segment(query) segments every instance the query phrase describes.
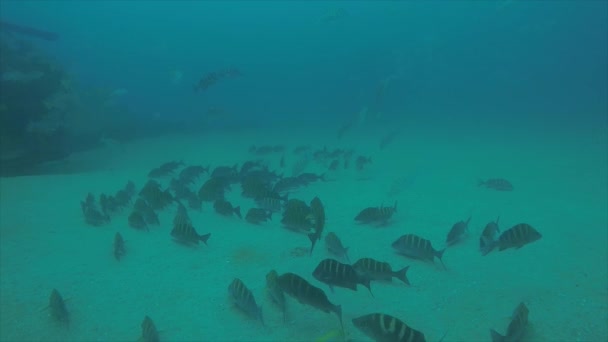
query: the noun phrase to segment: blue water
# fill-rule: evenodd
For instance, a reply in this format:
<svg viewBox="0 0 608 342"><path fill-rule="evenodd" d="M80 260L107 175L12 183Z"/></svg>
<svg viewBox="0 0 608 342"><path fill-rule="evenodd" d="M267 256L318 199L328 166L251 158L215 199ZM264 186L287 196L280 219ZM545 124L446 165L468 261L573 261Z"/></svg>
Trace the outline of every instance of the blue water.
<svg viewBox="0 0 608 342"><path fill-rule="evenodd" d="M0 1L0 21L57 33L59 40L46 41L18 34L66 70L80 102L70 113L76 134L55 136L35 133L18 138L14 129L33 122L0 103L2 145L2 162L11 161L10 177L0 178L0 341L134 340L144 315L150 315L161 331L161 340L264 341L367 341L371 338L354 327L351 319L374 312L390 313L425 333L428 341L490 341L489 328L505 334L512 310L522 301L531 311L524 341L606 341L608 334L608 21L607 1L267 1L163 1ZM311 254L307 237L280 228L281 213L259 226L217 214L210 202L188 212L199 233L212 233L209 243L191 251L169 241L176 204L157 211L161 223L146 232L128 228L130 208L113 214L111 221L94 228L85 222L79 203L87 194L114 193L132 179L139 191L149 179L147 172L168 161L215 167L260 159L284 177L303 164L304 171L327 175L327 179L288 193L308 203L317 195L326 207L326 230L339 234L353 259L372 257L389 262L395 270L407 266L412 286L372 283L374 297L341 289L332 292L309 274L327 254L322 240ZM336 318L290 299L287 322L265 296L265 274L271 269L300 274L326 292L331 301L342 305L345 334L343 339ZM430 239L437 250L445 248L445 235L453 223L471 217L467 238L444 253L447 270L396 255L390 246L401 235L414 233ZM484 225L499 216L502 231L523 222L536 228L544 237L527 247L479 256L478 239ZM263 310L266 327L233 312L226 297L228 284L238 276L249 286ZM393 220L385 227L366 227L352 220L363 207L399 204ZM64 295L72 322L69 330L54 325L44 308L53 287ZM327 169L331 160L313 156L333 149L352 150L354 157L369 157L374 161L362 170L344 167L342 156L337 170ZM242 75L226 77L201 92L193 89L203 77L232 67ZM476 186L478 179L505 178L514 184L514 190L501 192ZM118 263L110 254L111 241L116 231L124 235L128 254ZM225 196L245 213L257 203L242 196L238 183ZM249 146L282 145L285 151L262 156L249 152ZM64 153L47 164L43 147L57 145ZM5 95L17 70L1 70ZM210 176L203 175L189 186L195 193ZM295 154L294 147L311 146L310 154ZM162 189L169 187L170 177L160 178ZM379 147L388 135L394 139Z"/></svg>
<svg viewBox="0 0 608 342"><path fill-rule="evenodd" d="M46 29L61 34L60 42L44 44L80 80L114 88L127 88L129 106L142 117L157 112L164 116L195 116L208 105L225 105L245 120L269 122L295 116L316 120L315 113L321 108L337 117L355 112L372 101L379 82L391 75L396 75L385 95L382 110L390 116L404 112L434 112L438 119L448 111L459 110L459 115L466 121L489 115L508 115L510 119L539 121L565 119L573 123L586 120L602 120L606 106L608 49L606 45L607 15L606 1L394 2L193 2L177 3L155 2L108 2L2 1L2 16L5 20ZM206 73L231 66L237 67L245 74L241 79L224 82L204 95L195 94L188 89ZM335 8L344 8L349 15L330 22L321 22L322 17ZM177 69L184 74L179 86L172 85L171 76Z"/></svg>

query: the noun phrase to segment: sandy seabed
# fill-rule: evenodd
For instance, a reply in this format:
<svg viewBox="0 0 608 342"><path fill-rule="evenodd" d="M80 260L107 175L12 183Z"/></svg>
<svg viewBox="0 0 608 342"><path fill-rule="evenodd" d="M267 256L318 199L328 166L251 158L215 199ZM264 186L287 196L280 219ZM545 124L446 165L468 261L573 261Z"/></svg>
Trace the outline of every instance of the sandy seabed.
<svg viewBox="0 0 608 342"><path fill-rule="evenodd" d="M608 334L608 162L605 130L599 127L591 134L538 132L521 130L483 135L437 132L430 128L406 131L384 150L377 148L382 132L352 133L339 142L334 132L301 127L278 131L242 130L195 136L171 136L106 147L70 158L71 167L87 164L88 172L0 179L0 341L134 341L140 336L143 316L150 315L166 341L340 341L338 318L288 299L287 322L265 294L265 274L270 270L297 273L325 291L332 302L342 305L346 338L358 341L370 340L352 325L351 319L374 311L394 315L436 342L446 333L444 341L488 341L490 327L504 334L514 307L523 300L530 310L526 341L606 341ZM340 236L353 261L365 256L387 261L396 269L409 265L410 288L396 280L391 283L372 283L373 297L364 287L355 292L337 287L334 293L311 276L319 260L329 257L322 240L311 257L293 252L310 247L308 237L281 228L279 215L259 226L216 214L208 202L200 212L189 210L198 233L212 233L208 246L191 249L172 242L169 234L176 205L159 212L161 224L147 232L131 229L127 223L128 210L113 217L111 223L100 228L86 225L78 203L89 193L114 193L131 180L141 189L149 170L167 161L182 160L189 165L230 165L257 158L247 152L250 144L285 144L286 175L297 160L291 152L296 145L309 144L317 148L353 148L359 153L372 156L373 164L361 174L350 169L328 174L329 181L316 183L289 195L307 202L317 195L324 202L327 218L325 233L332 231ZM453 223L472 215L468 239L444 252L445 271L438 265L407 259L394 253L390 244L403 234L414 233L431 240L436 249L444 248L446 235ZM520 249L494 252L482 258L478 250L478 237L485 224L499 217L502 231L524 221L537 229L544 238ZM226 289L234 277L240 278L252 291L263 310L266 326L233 308ZM357 225L352 218L364 207L391 204L398 200L398 212L388 227ZM57 288L66 299L71 318L69 329L52 321L46 308L51 290ZM478 178L504 177L514 183L514 192L499 192L476 186ZM112 257L112 241L117 230L125 237L128 254L119 262ZM241 196L238 184L226 197L245 212L255 204ZM393 183L405 179L398 195L387 195ZM307 171L320 173L326 170L313 163ZM276 169L281 155L268 157Z"/></svg>

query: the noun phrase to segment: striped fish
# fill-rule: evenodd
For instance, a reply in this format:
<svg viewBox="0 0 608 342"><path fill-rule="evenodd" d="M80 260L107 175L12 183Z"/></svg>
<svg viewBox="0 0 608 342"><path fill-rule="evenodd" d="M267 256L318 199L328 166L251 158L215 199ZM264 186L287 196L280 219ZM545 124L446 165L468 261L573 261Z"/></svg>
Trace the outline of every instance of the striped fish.
<svg viewBox="0 0 608 342"><path fill-rule="evenodd" d="M255 201L258 207L265 210L269 211L273 213L281 212L283 209L283 203L281 198L266 196L268 197L264 197L256 198Z"/></svg>
<svg viewBox="0 0 608 342"><path fill-rule="evenodd" d="M445 268L442 258L445 249L438 251L433 248L430 241L413 234L407 234L402 236L393 243L392 246L398 253L406 256L412 258L434 262L434 258L437 257Z"/></svg>
<svg viewBox="0 0 608 342"><path fill-rule="evenodd" d="M355 269L350 265L341 263L333 259L323 259L318 265L312 275L319 281L329 285L333 293L333 286L336 286L350 289L357 292L357 285L360 284L368 288L371 294L370 279L355 271Z"/></svg>
<svg viewBox="0 0 608 342"><path fill-rule="evenodd" d="M378 207L369 207L364 209L355 217L355 221L364 224L379 224L383 225L388 223L388 221L397 211L397 202L395 202L393 207L386 207L382 206Z"/></svg>
<svg viewBox="0 0 608 342"><path fill-rule="evenodd" d="M493 342L512 342L521 341L525 332L528 322L528 315L529 311L525 304L522 301L517 307L513 313L510 324L507 329L506 335L502 335L492 329L490 331L491 337Z"/></svg>
<svg viewBox="0 0 608 342"><path fill-rule="evenodd" d="M283 321L286 322L286 303L285 296L283 291L279 285L278 280L278 274L275 270L271 270L266 276L266 289L268 294L274 303L278 305L283 313Z"/></svg>
<svg viewBox="0 0 608 342"><path fill-rule="evenodd" d="M529 225L525 223L520 223L505 231L501 234L498 240L497 244L500 251L511 248L519 249L525 245L533 242L539 240L542 236L539 232Z"/></svg>
<svg viewBox="0 0 608 342"><path fill-rule="evenodd" d="M235 305L250 316L254 318L259 319L264 326L264 322L262 314L262 310L260 306L258 306L252 293L239 278L235 278L231 283L228 288L229 293L233 300Z"/></svg>
<svg viewBox="0 0 608 342"><path fill-rule="evenodd" d="M199 241L203 241L206 245L211 234L210 233L202 235L199 235L194 228L191 223L176 224L170 234L174 237L174 240L180 243L188 245L198 245Z"/></svg>
<svg viewBox="0 0 608 342"><path fill-rule="evenodd" d="M160 340L158 331L154 323L149 316L145 316L145 317L141 325L142 330L142 334L139 340L137 341L144 342L159 342Z"/></svg>
<svg viewBox="0 0 608 342"><path fill-rule="evenodd" d="M405 342L425 342L426 340L423 333L412 328L400 320L390 315L379 313L374 313L355 318L352 321L355 327L376 341Z"/></svg>
<svg viewBox="0 0 608 342"><path fill-rule="evenodd" d="M173 222L174 225L188 224L192 221L190 219L186 208L182 203L178 202L178 208L175 216Z"/></svg>
<svg viewBox="0 0 608 342"><path fill-rule="evenodd" d="M406 284L406 285L410 285L409 279L408 279L406 274L410 266L407 266L398 271L393 271L391 267L387 262L383 262L370 258L363 258L356 261L353 267L356 271L372 280L387 281L392 281L393 276L394 277L400 280Z"/></svg>
<svg viewBox="0 0 608 342"><path fill-rule="evenodd" d="M331 303L324 292L324 291L312 285L301 277L293 273L286 273L278 277L278 284L284 292L297 300L302 304L309 305L327 313L335 313L338 317L343 329L342 318L342 310L340 305L336 305Z"/></svg>

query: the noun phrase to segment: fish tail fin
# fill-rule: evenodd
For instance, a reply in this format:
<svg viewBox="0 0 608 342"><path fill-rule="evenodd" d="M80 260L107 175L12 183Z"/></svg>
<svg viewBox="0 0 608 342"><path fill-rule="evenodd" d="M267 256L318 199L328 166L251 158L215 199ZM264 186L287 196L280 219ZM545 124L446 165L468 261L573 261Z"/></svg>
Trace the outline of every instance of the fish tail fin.
<svg viewBox="0 0 608 342"><path fill-rule="evenodd" d="M211 233L209 233L199 236L199 239L204 243L205 243L206 246L207 244L207 242L210 237Z"/></svg>
<svg viewBox="0 0 608 342"><path fill-rule="evenodd" d="M262 307L260 305L258 308L258 318L261 322L263 326L266 326L264 320L262 311Z"/></svg>
<svg viewBox="0 0 608 342"><path fill-rule="evenodd" d="M333 310L339 318L342 330L344 331L344 329L342 317L342 309L341 305L334 305Z"/></svg>
<svg viewBox="0 0 608 342"><path fill-rule="evenodd" d="M309 240L310 238L311 244L310 254L311 256L314 249L316 243L318 239L317 232L313 233L308 234Z"/></svg>
<svg viewBox="0 0 608 342"><path fill-rule="evenodd" d="M442 258L444 253L446 249L447 248L445 248L441 250L436 252L435 255L439 260L443 266L443 268L447 270L447 268L443 262Z"/></svg>
<svg viewBox="0 0 608 342"><path fill-rule="evenodd" d="M373 297L374 297L373 293L371 289L371 283L370 278L366 277L362 277L360 280L362 285L366 287L369 291L372 296Z"/></svg>
<svg viewBox="0 0 608 342"><path fill-rule="evenodd" d="M478 179L477 184L478 182L478 186L484 186L486 182L480 179Z"/></svg>
<svg viewBox="0 0 608 342"><path fill-rule="evenodd" d="M503 342L505 339L505 337L497 332L493 329L490 329L490 333L492 341L493 342Z"/></svg>
<svg viewBox="0 0 608 342"><path fill-rule="evenodd" d="M403 282L407 285L411 285L409 279L408 279L406 274L409 268L409 266L407 266L394 273L394 276Z"/></svg>

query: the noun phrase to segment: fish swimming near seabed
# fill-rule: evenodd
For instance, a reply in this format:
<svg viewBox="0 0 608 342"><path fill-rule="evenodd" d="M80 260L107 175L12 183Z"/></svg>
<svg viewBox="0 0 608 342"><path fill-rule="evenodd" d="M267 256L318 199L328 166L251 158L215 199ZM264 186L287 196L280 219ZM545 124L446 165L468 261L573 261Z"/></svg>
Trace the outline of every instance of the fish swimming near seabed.
<svg viewBox="0 0 608 342"><path fill-rule="evenodd" d="M499 232L499 227L498 225L499 217L494 221L488 223L485 227L480 237L480 250L483 256L487 255L490 252L495 248L496 244L496 238Z"/></svg>

